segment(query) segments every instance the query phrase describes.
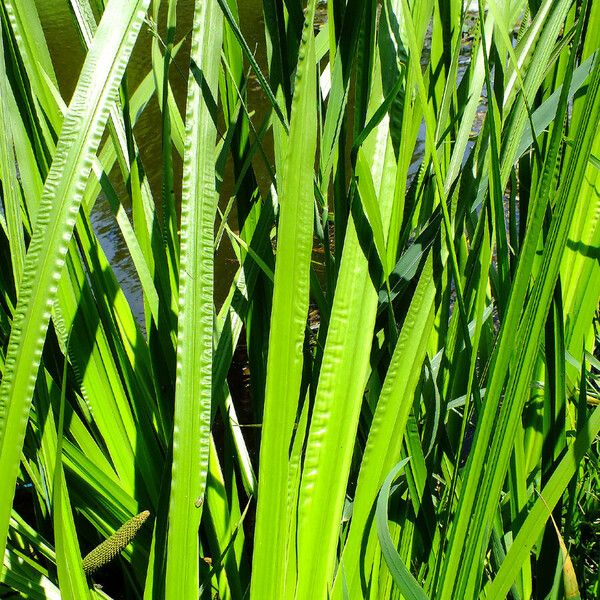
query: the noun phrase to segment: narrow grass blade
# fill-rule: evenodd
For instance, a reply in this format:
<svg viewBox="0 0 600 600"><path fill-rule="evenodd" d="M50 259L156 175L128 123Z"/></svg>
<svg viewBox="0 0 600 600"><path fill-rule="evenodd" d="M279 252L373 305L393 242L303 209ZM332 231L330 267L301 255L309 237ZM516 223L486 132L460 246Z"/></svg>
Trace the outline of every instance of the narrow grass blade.
<svg viewBox="0 0 600 600"><path fill-rule="evenodd" d="M209 461L212 385L213 291L213 239L217 200L215 184L216 107L222 38L222 14L215 0L195 4L186 117L186 134L181 217L180 284L173 450L165 590L166 597L172 599L197 597L199 588L199 529Z"/></svg>
<svg viewBox="0 0 600 600"><path fill-rule="evenodd" d="M0 124L4 132L0 140L0 172L3 182L2 188L3 194L2 200L7 227L7 234L9 243L13 277L16 291L18 288L22 273L25 254L25 242L20 213L21 209L20 188L17 177L13 144L13 134L9 116L7 75L5 67L3 33L0 25Z"/></svg>
<svg viewBox="0 0 600 600"><path fill-rule="evenodd" d="M84 573L81 554L79 547L71 505L64 475L62 456L65 400L67 384L67 360L64 364L60 403L58 426L58 431L46 432L46 440L50 440L54 450L52 507L53 511L57 568L61 592L68 597L86 599L90 598L89 588ZM49 427L54 428L52 412L48 409L48 418L45 429Z"/></svg>

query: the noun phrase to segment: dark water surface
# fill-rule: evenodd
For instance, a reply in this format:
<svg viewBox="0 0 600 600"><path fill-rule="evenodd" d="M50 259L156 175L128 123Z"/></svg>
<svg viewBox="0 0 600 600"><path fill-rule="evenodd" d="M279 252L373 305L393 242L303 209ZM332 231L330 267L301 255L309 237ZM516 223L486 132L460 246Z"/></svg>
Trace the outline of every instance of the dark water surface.
<svg viewBox="0 0 600 600"><path fill-rule="evenodd" d="M68 0L35 0L59 84L61 94L67 105L74 91L85 56L85 52ZM141 288L134 268L110 207L105 198L101 194L92 214L93 227L139 322L144 322ZM161 117L157 101L154 96L141 116L134 129L144 168L156 202L160 204L162 171L161 126ZM177 11L177 26L176 43L185 38L184 44L177 55L171 68L170 77L173 92L180 111L184 116L191 28L193 15L194 0L179 0ZM245 0L239 3L240 22L249 46L256 51L256 57L262 69L266 61L261 0ZM151 69L151 54L152 34L148 26L144 24L133 52L126 74L129 93L132 94ZM224 245L215 256L215 299L219 305L227 294L236 266L232 250L224 235ZM252 107L259 115L267 110L257 86L250 85L248 90ZM119 171L115 169L110 177L127 209L129 202ZM176 182L180 182L181 172L181 160L175 155ZM228 198L228 187L225 181L221 193L223 199ZM166 3L162 3L161 12L165 12ZM179 197L180 189L175 192Z"/></svg>

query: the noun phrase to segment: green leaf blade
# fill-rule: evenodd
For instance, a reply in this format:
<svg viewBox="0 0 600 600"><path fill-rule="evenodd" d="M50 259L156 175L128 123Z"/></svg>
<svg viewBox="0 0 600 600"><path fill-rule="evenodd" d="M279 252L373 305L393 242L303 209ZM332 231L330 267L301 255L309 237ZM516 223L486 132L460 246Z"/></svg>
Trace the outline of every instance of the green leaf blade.
<svg viewBox="0 0 600 600"><path fill-rule="evenodd" d="M283 168L283 177L279 190L281 198L268 359L266 393L260 454L257 515L251 593L252 598L282 598L285 582L285 560L287 543L287 500L289 451L298 405L303 362L302 350L308 307L313 226L313 179L317 138L316 81L313 23L315 4L313 0L307 12L296 78L287 156Z"/></svg>
<svg viewBox="0 0 600 600"><path fill-rule="evenodd" d="M218 198L215 180L216 115L212 114L212 103L216 101L222 39L222 14L216 1L197 2L195 8L187 106L181 221L180 283L174 428L165 591L166 598L192 598L199 594L199 529L209 461L212 392L213 284L213 232Z"/></svg>

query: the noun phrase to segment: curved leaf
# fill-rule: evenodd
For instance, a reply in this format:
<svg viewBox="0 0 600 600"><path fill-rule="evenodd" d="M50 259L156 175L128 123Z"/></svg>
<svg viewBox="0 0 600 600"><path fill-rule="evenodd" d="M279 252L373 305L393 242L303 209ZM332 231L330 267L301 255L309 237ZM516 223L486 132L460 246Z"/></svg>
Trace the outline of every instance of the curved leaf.
<svg viewBox="0 0 600 600"><path fill-rule="evenodd" d="M392 483L409 460L409 458L405 458L396 465L388 475L385 480L378 496L375 515L377 532L383 556L392 576L394 581L407 600L429 600L422 588L403 562L392 540L388 525L388 506Z"/></svg>

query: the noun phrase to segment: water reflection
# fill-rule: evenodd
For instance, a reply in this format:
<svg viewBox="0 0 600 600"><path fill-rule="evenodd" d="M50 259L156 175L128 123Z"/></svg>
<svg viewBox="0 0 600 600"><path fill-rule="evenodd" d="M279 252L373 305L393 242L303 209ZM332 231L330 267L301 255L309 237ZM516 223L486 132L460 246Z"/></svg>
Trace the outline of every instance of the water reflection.
<svg viewBox="0 0 600 600"><path fill-rule="evenodd" d="M63 99L68 103L73 93L85 56L83 47L68 0L35 0ZM102 194L97 201L91 217L94 230L138 321L143 323L143 310L141 286L109 204ZM139 146L141 160L156 202L160 205L162 175L161 116L156 96L153 96L133 129ZM183 38L184 42L174 61L170 74L171 83L175 100L182 114L184 114L187 83L186 76L193 16L194 0L179 0L177 10L177 43ZM244 0L239 7L240 21L249 46L257 49L256 59L264 70L266 65L264 46L264 27L260 0ZM145 25L140 33L126 73L128 90L131 94L151 70L152 31ZM233 253L225 235L224 246L216 255L215 299L219 304L226 295L236 267ZM115 167L110 178L125 208L129 210L129 199L119 171ZM267 111L264 103L257 102L261 91L256 86L250 86L249 92L251 105L258 106L259 118ZM181 159L175 152L174 160L176 197L180 199ZM159 23L163 23L166 5L163 1ZM226 180L223 190L223 197L228 197L228 185Z"/></svg>

